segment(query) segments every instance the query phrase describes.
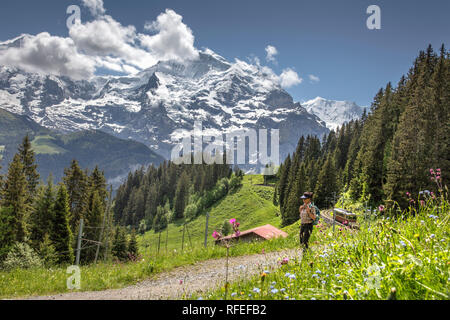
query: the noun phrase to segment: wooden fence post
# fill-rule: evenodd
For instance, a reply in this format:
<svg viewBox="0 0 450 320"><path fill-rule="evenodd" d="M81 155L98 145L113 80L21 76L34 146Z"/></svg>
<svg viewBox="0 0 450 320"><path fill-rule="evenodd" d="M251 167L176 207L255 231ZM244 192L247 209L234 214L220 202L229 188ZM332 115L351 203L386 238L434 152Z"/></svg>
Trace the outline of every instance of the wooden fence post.
<svg viewBox="0 0 450 320"><path fill-rule="evenodd" d="M182 244L182 251L181 249L182 253L184 249L184 238L186 225L185 223L183 226Z"/></svg>
<svg viewBox="0 0 450 320"><path fill-rule="evenodd" d="M207 212L206 215L206 223L205 230L204 243L204 247L207 248L207 242L208 230L209 216L209 212Z"/></svg>

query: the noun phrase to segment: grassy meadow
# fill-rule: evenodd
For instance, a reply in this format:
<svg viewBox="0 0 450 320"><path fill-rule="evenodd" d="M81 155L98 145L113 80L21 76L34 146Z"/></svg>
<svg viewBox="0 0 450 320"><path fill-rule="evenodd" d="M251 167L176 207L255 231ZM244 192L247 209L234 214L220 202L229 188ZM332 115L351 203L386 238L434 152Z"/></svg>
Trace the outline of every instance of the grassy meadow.
<svg viewBox="0 0 450 320"><path fill-rule="evenodd" d="M338 299L366 300L377 299L406 299L410 300L421 299L442 299L446 300L450 299L449 282L450 278L449 267L449 226L450 208L447 201L442 206L430 201L417 211L410 209L397 216L384 216L373 221L361 224L361 231L337 228L333 234L332 228L324 225L315 228L311 240L315 246L306 253L301 261L290 261L276 270L267 270L247 281L230 283L226 299L258 300L275 299L291 300ZM191 299L223 299L225 295L225 288L220 288L203 296L195 296Z"/></svg>
<svg viewBox="0 0 450 320"><path fill-rule="evenodd" d="M125 263L101 262L96 265L81 266L81 291L103 290L123 287L151 277L160 272L169 270L179 266L193 264L197 262L226 256L226 249L220 246L215 246L211 235L213 231L219 228L225 219L236 218L241 224L241 231L250 228L269 223L279 228L281 220L277 215L280 210L272 204L273 187L255 185L263 182L262 177L258 176L245 176L243 186L236 192L227 196L210 209L209 227L207 249L203 247L205 224L205 215L201 215L188 224L192 245L186 232L184 250L181 252L182 228L182 222L177 222L169 225L167 254L165 250L165 230L161 235L160 253L158 256L156 248L159 235L151 231L138 238L139 249L141 257L138 261ZM68 275L64 266L52 268L18 269L11 271L0 271L0 298L16 298L39 295L48 295L69 292L66 285ZM262 252L262 248L267 252L298 246L297 231L299 225L292 225L284 229L291 235L287 238L248 244L239 244L230 249L230 256L236 256Z"/></svg>

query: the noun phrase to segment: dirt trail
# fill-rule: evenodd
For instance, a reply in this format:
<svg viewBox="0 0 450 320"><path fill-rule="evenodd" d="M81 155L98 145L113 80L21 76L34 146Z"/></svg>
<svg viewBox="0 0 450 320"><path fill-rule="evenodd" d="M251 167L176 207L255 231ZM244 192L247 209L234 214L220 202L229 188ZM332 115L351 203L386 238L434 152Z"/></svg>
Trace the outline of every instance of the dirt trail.
<svg viewBox="0 0 450 320"><path fill-rule="evenodd" d="M225 270L226 258L210 260L197 263L193 265L179 267L167 272L163 272L150 279L141 282L135 285L119 289L112 289L101 291L79 292L74 292L50 296L31 297L32 300L160 300L158 299L167 300L180 299L184 295L188 297L191 293L196 293L200 294L225 284ZM232 282L242 279L248 278L265 270L273 270L279 266L278 261L286 256L290 259L300 258L301 252L297 249L292 249L275 252L235 257L229 258L229 281Z"/></svg>

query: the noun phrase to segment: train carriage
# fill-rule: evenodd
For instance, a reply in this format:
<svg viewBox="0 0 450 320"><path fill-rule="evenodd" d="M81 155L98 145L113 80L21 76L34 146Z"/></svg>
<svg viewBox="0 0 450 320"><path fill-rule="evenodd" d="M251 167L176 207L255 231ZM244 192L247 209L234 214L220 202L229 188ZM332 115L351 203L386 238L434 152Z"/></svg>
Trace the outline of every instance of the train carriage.
<svg viewBox="0 0 450 320"><path fill-rule="evenodd" d="M336 208L333 210L336 221L337 221L344 224L355 224L357 219L357 217L355 213L353 213L341 208Z"/></svg>

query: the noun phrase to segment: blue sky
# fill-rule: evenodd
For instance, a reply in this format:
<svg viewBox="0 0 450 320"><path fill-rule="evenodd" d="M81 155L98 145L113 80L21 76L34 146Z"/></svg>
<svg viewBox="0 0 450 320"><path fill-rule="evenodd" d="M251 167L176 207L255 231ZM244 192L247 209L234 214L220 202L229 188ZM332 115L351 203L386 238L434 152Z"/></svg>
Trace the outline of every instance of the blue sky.
<svg viewBox="0 0 450 320"><path fill-rule="evenodd" d="M400 77L407 72L419 51L425 49L430 42L436 50L443 43L450 48L450 0L417 1L413 0L380 1L372 0L329 0L303 1L229 0L225 1L209 0L130 0L126 1L104 0L105 13L124 26L133 25L139 33L145 33L145 23L153 21L169 7L183 18L183 23L190 28L195 39L194 46L199 49L207 47L233 62L234 58L248 61L249 57L258 57L262 64L269 66L278 74L288 68L294 69L304 82L286 89L298 101L305 101L320 96L330 99L354 101L361 105L369 105L377 91L389 81L396 84ZM68 37L66 8L72 4L80 5L82 23L95 19L86 6L82 8L80 0L42 0L38 1L2 0L2 9L0 13L0 41L4 41L25 33L34 35L43 32L48 32L53 36ZM369 30L366 26L366 8L373 3L381 8L381 30ZM265 49L269 44L277 48L276 64L266 60ZM320 81L311 82L309 74L318 77Z"/></svg>

